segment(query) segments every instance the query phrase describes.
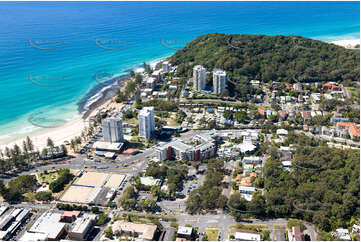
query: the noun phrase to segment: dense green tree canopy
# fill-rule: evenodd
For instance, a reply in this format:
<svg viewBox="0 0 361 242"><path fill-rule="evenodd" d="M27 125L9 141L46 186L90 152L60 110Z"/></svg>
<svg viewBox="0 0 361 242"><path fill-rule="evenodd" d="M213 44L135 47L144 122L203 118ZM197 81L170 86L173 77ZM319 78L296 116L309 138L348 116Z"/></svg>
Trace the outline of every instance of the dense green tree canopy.
<svg viewBox="0 0 361 242"><path fill-rule="evenodd" d="M178 75L191 77L193 66L200 64L205 66L209 72L214 68L221 68L227 71L228 85L229 92L243 92L248 90L246 83L252 79L257 79L265 81L309 82L316 81L335 81L348 82L359 81L360 65L359 53L353 50L348 50L342 47L316 40L309 39L298 36L277 36L255 35L223 34L214 33L216 34L209 34L198 37L190 42L182 49L177 51L170 59L172 64L178 65Z"/></svg>

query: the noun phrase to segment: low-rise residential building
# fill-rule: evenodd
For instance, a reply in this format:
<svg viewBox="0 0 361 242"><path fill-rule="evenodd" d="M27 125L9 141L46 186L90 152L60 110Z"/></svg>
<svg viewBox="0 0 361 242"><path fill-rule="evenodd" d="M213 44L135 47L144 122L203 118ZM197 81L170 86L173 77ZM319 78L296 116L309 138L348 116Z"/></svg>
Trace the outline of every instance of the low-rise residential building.
<svg viewBox="0 0 361 242"><path fill-rule="evenodd" d="M156 80L156 82L159 82L161 80L161 76L162 70L160 69L161 70L157 70L153 71L152 75L150 76Z"/></svg>
<svg viewBox="0 0 361 242"><path fill-rule="evenodd" d="M319 103L321 99L321 94L319 93L312 93L311 95L311 99L313 103Z"/></svg>
<svg viewBox="0 0 361 242"><path fill-rule="evenodd" d="M282 161L282 165L284 170L291 171L292 163L291 161Z"/></svg>
<svg viewBox="0 0 361 242"><path fill-rule="evenodd" d="M260 86L260 81L258 80L251 80L250 83L254 88L259 88Z"/></svg>
<svg viewBox="0 0 361 242"><path fill-rule="evenodd" d="M337 130L340 134L343 131L347 131L349 136L351 137L351 139L359 140L360 138L360 131L358 127L357 127L355 123L338 122L336 125Z"/></svg>
<svg viewBox="0 0 361 242"><path fill-rule="evenodd" d="M288 134L288 131L284 129L277 129L276 134L279 135L283 135L284 136Z"/></svg>
<svg viewBox="0 0 361 242"><path fill-rule="evenodd" d="M340 240L351 241L351 236L348 230L349 229L341 228L337 228L339 229L335 229L337 230L331 234L337 239Z"/></svg>
<svg viewBox="0 0 361 242"><path fill-rule="evenodd" d="M293 85L293 89L298 92L301 92L302 90L302 84L298 82L299 83L294 83Z"/></svg>
<svg viewBox="0 0 361 242"><path fill-rule="evenodd" d="M262 162L262 161L261 157L255 156L250 156L248 157L244 157L242 161L245 164L261 164Z"/></svg>
<svg viewBox="0 0 361 242"><path fill-rule="evenodd" d="M288 115L287 111L281 110L279 111L278 112L279 119L283 121L287 119Z"/></svg>
<svg viewBox="0 0 361 242"><path fill-rule="evenodd" d="M336 124L338 122L348 122L348 118L346 118L342 115L344 114L338 113L334 113L334 115L330 118L330 122L333 124Z"/></svg>
<svg viewBox="0 0 361 242"><path fill-rule="evenodd" d="M156 84L156 80L152 77L148 77L148 79L147 77L145 81L146 85L146 88L154 90L153 89L155 88Z"/></svg>
<svg viewBox="0 0 361 242"><path fill-rule="evenodd" d="M304 121L310 121L311 120L311 116L310 112L304 111L303 113L302 111L302 116Z"/></svg>
<svg viewBox="0 0 361 242"><path fill-rule="evenodd" d="M244 197L247 201L251 201L252 199L253 194L256 190L256 188L255 187L243 186L239 186L239 191L242 197Z"/></svg>

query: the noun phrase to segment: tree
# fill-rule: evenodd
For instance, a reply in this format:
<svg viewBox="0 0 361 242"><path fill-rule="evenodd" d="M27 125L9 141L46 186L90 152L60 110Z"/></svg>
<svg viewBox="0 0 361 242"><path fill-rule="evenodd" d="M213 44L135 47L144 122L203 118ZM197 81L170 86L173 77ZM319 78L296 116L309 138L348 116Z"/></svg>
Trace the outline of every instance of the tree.
<svg viewBox="0 0 361 242"><path fill-rule="evenodd" d="M40 191L35 194L35 199L39 201L50 201L52 198L52 193L49 191Z"/></svg>
<svg viewBox="0 0 361 242"><path fill-rule="evenodd" d="M95 214L99 213L100 210L99 207L95 206L91 208L91 212L95 213Z"/></svg>
<svg viewBox="0 0 361 242"><path fill-rule="evenodd" d="M24 140L22 144L23 150L23 151L25 158L29 158L29 152L27 148L26 142Z"/></svg>
<svg viewBox="0 0 361 242"><path fill-rule="evenodd" d="M130 75L131 77L135 77L135 73L134 70L130 70Z"/></svg>
<svg viewBox="0 0 361 242"><path fill-rule="evenodd" d="M216 121L214 120L210 120L212 121L209 121L208 125L208 129L216 129L217 127Z"/></svg>
<svg viewBox="0 0 361 242"><path fill-rule="evenodd" d="M119 200L120 203L123 208L123 209L128 210L134 209L136 204L136 195L135 191L134 186L129 186L124 189L122 196Z"/></svg>
<svg viewBox="0 0 361 242"><path fill-rule="evenodd" d="M235 113L235 117L236 121L238 121L240 123L244 122L247 118L247 113L244 111L239 111L241 112L237 112Z"/></svg>
<svg viewBox="0 0 361 242"><path fill-rule="evenodd" d="M136 105L141 105L142 104L142 100L140 96L140 92L138 90L136 93Z"/></svg>
<svg viewBox="0 0 361 242"><path fill-rule="evenodd" d="M28 135L27 137L26 135L26 139L25 143L26 142L27 149L31 154L34 150L34 147L33 142Z"/></svg>
<svg viewBox="0 0 361 242"><path fill-rule="evenodd" d="M59 173L59 174L58 178L54 181L50 183L49 188L52 192L56 193L59 192L64 189L64 186L70 182L73 178L74 176L70 173L69 169L62 169Z"/></svg>
<svg viewBox="0 0 361 242"><path fill-rule="evenodd" d="M52 149L53 147L54 149L54 143L50 137L48 137L47 140L47 146Z"/></svg>
<svg viewBox="0 0 361 242"><path fill-rule="evenodd" d="M98 215L98 219L96 223L97 226L101 226L107 223L109 218L107 214L103 213L101 213Z"/></svg>
<svg viewBox="0 0 361 242"><path fill-rule="evenodd" d="M111 239L113 238L113 235L112 226L109 226L109 227L105 229L103 233L104 233L105 237Z"/></svg>
<svg viewBox="0 0 361 242"><path fill-rule="evenodd" d="M137 73L135 77L136 82L138 85L141 84L143 78L141 74L139 73Z"/></svg>
<svg viewBox="0 0 361 242"><path fill-rule="evenodd" d="M61 146L61 150L63 151L64 155L67 155L68 152L66 147L63 143Z"/></svg>

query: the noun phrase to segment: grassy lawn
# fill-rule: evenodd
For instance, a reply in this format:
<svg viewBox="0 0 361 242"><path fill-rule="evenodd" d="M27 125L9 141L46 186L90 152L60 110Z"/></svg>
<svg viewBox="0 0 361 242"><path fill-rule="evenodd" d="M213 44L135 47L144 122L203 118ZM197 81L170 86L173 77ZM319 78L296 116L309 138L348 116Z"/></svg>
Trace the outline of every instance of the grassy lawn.
<svg viewBox="0 0 361 242"><path fill-rule="evenodd" d="M123 121L123 123L132 124L137 124L138 123L138 119L134 117L135 118L129 119L127 119Z"/></svg>
<svg viewBox="0 0 361 242"><path fill-rule="evenodd" d="M168 120L167 123L168 126L180 126L180 124L179 123L175 121L176 120L172 118Z"/></svg>
<svg viewBox="0 0 361 242"><path fill-rule="evenodd" d="M229 227L229 230L230 234L234 234L235 230L236 229L240 229L253 230L258 232L262 231L266 229L267 231L268 227L269 226L263 225L249 225L239 224L235 224L237 225L233 225Z"/></svg>
<svg viewBox="0 0 361 242"><path fill-rule="evenodd" d="M41 183L45 183L49 184L58 178L58 172L56 171L52 171L54 172L48 172L48 174L42 173L38 175L39 182Z"/></svg>
<svg viewBox="0 0 361 242"><path fill-rule="evenodd" d="M215 227L210 227L206 229L205 232L205 233L207 237L208 241L217 241L218 239L219 229Z"/></svg>

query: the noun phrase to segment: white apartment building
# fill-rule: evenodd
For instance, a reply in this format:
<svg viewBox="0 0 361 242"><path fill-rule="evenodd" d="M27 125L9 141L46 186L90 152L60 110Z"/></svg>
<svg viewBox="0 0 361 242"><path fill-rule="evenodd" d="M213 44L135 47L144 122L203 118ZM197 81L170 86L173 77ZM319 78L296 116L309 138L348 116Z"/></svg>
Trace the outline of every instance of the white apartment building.
<svg viewBox="0 0 361 242"><path fill-rule="evenodd" d="M163 72L169 72L170 70L170 63L167 61L166 61L162 63L162 68Z"/></svg>
<svg viewBox="0 0 361 242"><path fill-rule="evenodd" d="M213 89L214 93L219 94L220 94L225 90L226 80L226 72L223 70L219 69L215 69L214 71L213 69Z"/></svg>
<svg viewBox="0 0 361 242"><path fill-rule="evenodd" d="M204 89L206 84L206 70L203 66L199 65L198 65L193 68L193 88L198 91L200 91Z"/></svg>
<svg viewBox="0 0 361 242"><path fill-rule="evenodd" d="M139 124L139 136L144 138L146 139L150 139L155 129L154 112L154 107L145 107L139 112L138 116Z"/></svg>
<svg viewBox="0 0 361 242"><path fill-rule="evenodd" d="M106 142L112 142L110 143L117 142L122 142L124 141L123 137L122 120L121 118L108 118L103 120L102 121L102 130L105 143Z"/></svg>

